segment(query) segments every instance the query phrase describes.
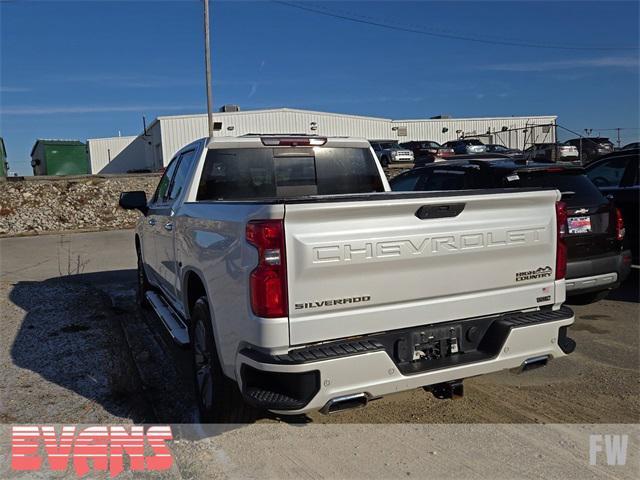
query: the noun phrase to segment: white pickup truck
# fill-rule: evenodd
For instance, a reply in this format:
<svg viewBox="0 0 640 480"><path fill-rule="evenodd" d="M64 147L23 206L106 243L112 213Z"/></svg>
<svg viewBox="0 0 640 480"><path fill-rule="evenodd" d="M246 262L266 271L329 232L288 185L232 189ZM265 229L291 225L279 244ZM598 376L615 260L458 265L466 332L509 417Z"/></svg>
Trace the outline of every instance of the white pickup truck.
<svg viewBox="0 0 640 480"><path fill-rule="evenodd" d="M142 211L134 236L138 259L139 302L156 312L176 342L192 350L194 379L202 422L243 421L246 404L281 414L296 414L317 410L327 413L360 406L387 394L422 387L442 399L462 395L462 379L505 369L532 368L572 352L576 343L566 335L575 318L572 311L564 306L566 251L563 239L566 219L559 191L546 189L408 193L392 192L367 140L287 135L250 135L232 138L201 139L183 148L173 157L150 202L142 191L122 193L120 206Z"/></svg>

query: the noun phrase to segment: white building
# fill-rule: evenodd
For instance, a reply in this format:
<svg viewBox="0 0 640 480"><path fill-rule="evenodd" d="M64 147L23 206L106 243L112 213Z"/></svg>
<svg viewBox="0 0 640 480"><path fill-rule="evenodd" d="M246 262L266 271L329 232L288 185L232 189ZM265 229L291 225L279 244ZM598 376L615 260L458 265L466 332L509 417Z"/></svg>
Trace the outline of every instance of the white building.
<svg viewBox="0 0 640 480"><path fill-rule="evenodd" d="M250 133L303 133L330 136L351 136L372 139L394 139L400 142L415 140L432 140L440 143L466 136L478 137L486 143L498 143L513 148L523 148L533 143L554 142L556 116L503 117L481 118L439 118L402 120L282 108L278 109L215 113L216 130L213 136L238 136ZM208 126L206 113L196 115L162 116L153 121L146 133L136 137L119 137L88 140L92 173L114 173L142 169L156 170L167 165L176 151L194 140L207 136Z"/></svg>
<svg viewBox="0 0 640 480"><path fill-rule="evenodd" d="M88 139L87 146L89 154L91 173L123 173L128 171L149 169L148 157L151 157L146 151L148 144L145 140L144 136L120 136L116 137Z"/></svg>

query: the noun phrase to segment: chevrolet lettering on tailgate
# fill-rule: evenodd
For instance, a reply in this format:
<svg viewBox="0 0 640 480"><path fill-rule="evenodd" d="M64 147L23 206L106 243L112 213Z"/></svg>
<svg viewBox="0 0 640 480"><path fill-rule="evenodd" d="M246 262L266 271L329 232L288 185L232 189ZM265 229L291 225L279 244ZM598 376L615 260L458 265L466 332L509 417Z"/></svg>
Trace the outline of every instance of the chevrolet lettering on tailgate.
<svg viewBox="0 0 640 480"><path fill-rule="evenodd" d="M391 257L409 257L454 253L474 249L508 247L512 245L519 245L534 244L542 240L547 227L542 226L537 227L514 229L497 229L493 231L418 237L372 241L357 241L313 247L313 263L366 261Z"/></svg>

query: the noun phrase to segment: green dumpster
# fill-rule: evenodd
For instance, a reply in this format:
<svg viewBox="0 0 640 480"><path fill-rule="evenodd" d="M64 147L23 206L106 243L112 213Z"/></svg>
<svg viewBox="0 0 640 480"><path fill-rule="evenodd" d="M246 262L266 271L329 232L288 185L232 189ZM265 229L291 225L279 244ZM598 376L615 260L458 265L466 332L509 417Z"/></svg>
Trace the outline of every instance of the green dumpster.
<svg viewBox="0 0 640 480"><path fill-rule="evenodd" d="M38 139L31 152L32 159L31 163L34 175L68 175L89 174L89 167L87 149L85 143L75 140L54 140Z"/></svg>

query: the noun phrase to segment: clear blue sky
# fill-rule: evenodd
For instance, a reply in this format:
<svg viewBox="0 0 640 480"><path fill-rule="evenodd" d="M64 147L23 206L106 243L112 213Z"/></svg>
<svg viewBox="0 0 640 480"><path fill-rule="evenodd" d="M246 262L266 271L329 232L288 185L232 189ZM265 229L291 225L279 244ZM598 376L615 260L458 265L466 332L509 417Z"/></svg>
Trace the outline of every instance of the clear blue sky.
<svg viewBox="0 0 640 480"><path fill-rule="evenodd" d="M623 132L623 142L639 140L639 77L638 50L618 48L639 45L639 2L401 2L305 2L301 5L407 28L513 43L536 43L589 48L569 50L498 45L422 35L320 15L268 1L250 2L213 1L212 11L214 104L235 103L244 108L291 107L399 118L425 117L446 112L458 117L473 116L558 114L560 124L575 129L634 128ZM29 175L30 150L36 138L88 138L140 133L142 113L150 121L158 115L201 112L206 109L203 83L202 6L199 1L186 1L62 2L2 1L1 8L0 134L5 139L12 171ZM615 136L614 132L601 131L602 135Z"/></svg>

